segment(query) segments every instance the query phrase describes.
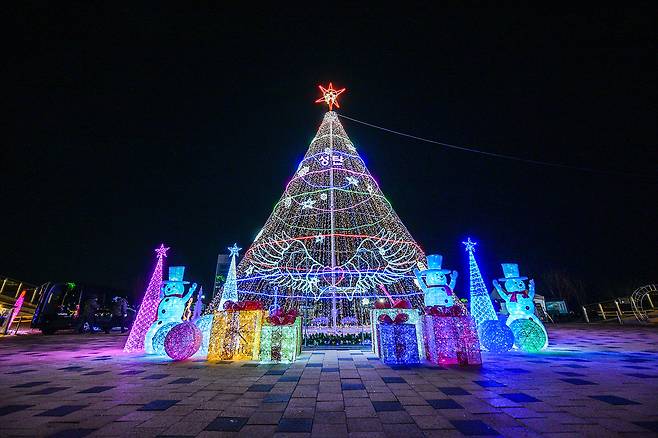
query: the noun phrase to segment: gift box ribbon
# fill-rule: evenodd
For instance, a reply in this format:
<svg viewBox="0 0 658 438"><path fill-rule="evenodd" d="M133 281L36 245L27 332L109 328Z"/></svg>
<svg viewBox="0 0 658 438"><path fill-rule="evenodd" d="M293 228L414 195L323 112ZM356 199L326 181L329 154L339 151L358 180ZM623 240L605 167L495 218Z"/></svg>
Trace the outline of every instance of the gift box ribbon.
<svg viewBox="0 0 658 438"><path fill-rule="evenodd" d="M465 316L464 310L461 306L455 305L448 307L436 305L434 306L429 306L425 308L425 312L427 315L445 317L454 317Z"/></svg>
<svg viewBox="0 0 658 438"><path fill-rule="evenodd" d="M297 317L298 313L296 309L291 309L287 311L283 311L282 309L274 309L266 319L268 323L275 326L290 325L294 324Z"/></svg>
<svg viewBox="0 0 658 438"><path fill-rule="evenodd" d="M226 301L224 304L224 310L237 311L263 310L263 303L259 301L254 301L246 300L244 301L240 301L236 302L230 301Z"/></svg>
<svg viewBox="0 0 658 438"><path fill-rule="evenodd" d="M409 318L407 314L401 313L397 315L396 315L394 319L392 318L388 315L381 315L378 317L378 321L383 324L389 325L392 324L403 324L407 322Z"/></svg>

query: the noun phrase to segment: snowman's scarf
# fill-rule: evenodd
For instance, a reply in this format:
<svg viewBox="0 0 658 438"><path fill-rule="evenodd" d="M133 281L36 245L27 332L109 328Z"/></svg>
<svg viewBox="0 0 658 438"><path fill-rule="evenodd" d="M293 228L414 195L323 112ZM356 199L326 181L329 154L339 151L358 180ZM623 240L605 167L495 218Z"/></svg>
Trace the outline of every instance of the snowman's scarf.
<svg viewBox="0 0 658 438"><path fill-rule="evenodd" d="M503 291L509 296L511 296L510 301L515 303L518 302L517 295L520 294L525 298L529 298L528 290L525 290L521 291L515 291L511 292Z"/></svg>

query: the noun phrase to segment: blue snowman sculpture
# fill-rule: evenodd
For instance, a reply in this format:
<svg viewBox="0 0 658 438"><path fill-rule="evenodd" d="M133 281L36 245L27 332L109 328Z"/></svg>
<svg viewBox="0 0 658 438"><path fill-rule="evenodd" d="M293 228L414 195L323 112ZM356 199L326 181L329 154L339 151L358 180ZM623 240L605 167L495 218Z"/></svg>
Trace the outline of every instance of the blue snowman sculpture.
<svg viewBox="0 0 658 438"><path fill-rule="evenodd" d="M455 301L454 289L458 273L447 269L442 269L442 255L434 254L427 256L428 269L421 271L416 268L414 272L420 287L424 293L424 303L426 307L433 306L441 306L450 307L454 305ZM448 275L450 275L450 282L448 283Z"/></svg>
<svg viewBox="0 0 658 438"><path fill-rule="evenodd" d="M185 286L191 282L183 281L185 266L171 266L169 269L169 280L163 281L160 293L160 302L158 308L156 321L152 324L145 336L145 352L148 354L154 354L161 350L153 345L153 339L160 328L166 325L171 329L172 325L166 323L175 322L180 323L187 303L194 293L197 287L197 283L193 283L185 293ZM164 336L159 336L158 339L164 339Z"/></svg>
<svg viewBox="0 0 658 438"><path fill-rule="evenodd" d="M542 349L547 347L548 343L548 336L543 324L534 313L535 307L534 308L535 285L534 280L520 275L518 264L512 263L501 263L504 277L497 280L493 279L493 284L498 293L505 302L509 317L507 318L506 325L514 330L513 323L517 320L530 320L539 326L544 336L544 344ZM528 281L528 287L524 281Z"/></svg>

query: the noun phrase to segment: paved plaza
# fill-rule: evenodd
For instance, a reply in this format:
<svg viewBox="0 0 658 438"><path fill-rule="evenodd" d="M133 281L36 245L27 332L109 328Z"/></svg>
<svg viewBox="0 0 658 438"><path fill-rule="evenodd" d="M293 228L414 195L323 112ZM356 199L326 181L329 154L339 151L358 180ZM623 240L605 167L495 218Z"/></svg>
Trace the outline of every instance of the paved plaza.
<svg viewBox="0 0 658 438"><path fill-rule="evenodd" d="M402 437L484 435L525 436L658 436L658 330L650 328L572 325L548 328L552 343L546 352L535 354L485 354L482 368L388 367L367 351L306 351L295 364L267 366L249 362L220 362L190 361L177 363L122 354L125 335L70 335L7 337L0 339L0 381L2 389L0 404L0 436L53 436L57 437L134 436L223 436Z"/></svg>

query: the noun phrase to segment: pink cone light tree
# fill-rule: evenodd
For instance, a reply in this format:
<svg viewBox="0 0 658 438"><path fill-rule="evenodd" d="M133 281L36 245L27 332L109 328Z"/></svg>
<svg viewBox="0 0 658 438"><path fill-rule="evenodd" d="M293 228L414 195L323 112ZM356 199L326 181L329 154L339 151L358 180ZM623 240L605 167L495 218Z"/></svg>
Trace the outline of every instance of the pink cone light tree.
<svg viewBox="0 0 658 438"><path fill-rule="evenodd" d="M167 256L166 252L170 249L162 244L155 251L157 254L157 262L131 330L128 338L124 347L124 352L144 352L144 348L145 336L150 327L157 317L157 311L160 300L160 289L163 278L163 259Z"/></svg>

